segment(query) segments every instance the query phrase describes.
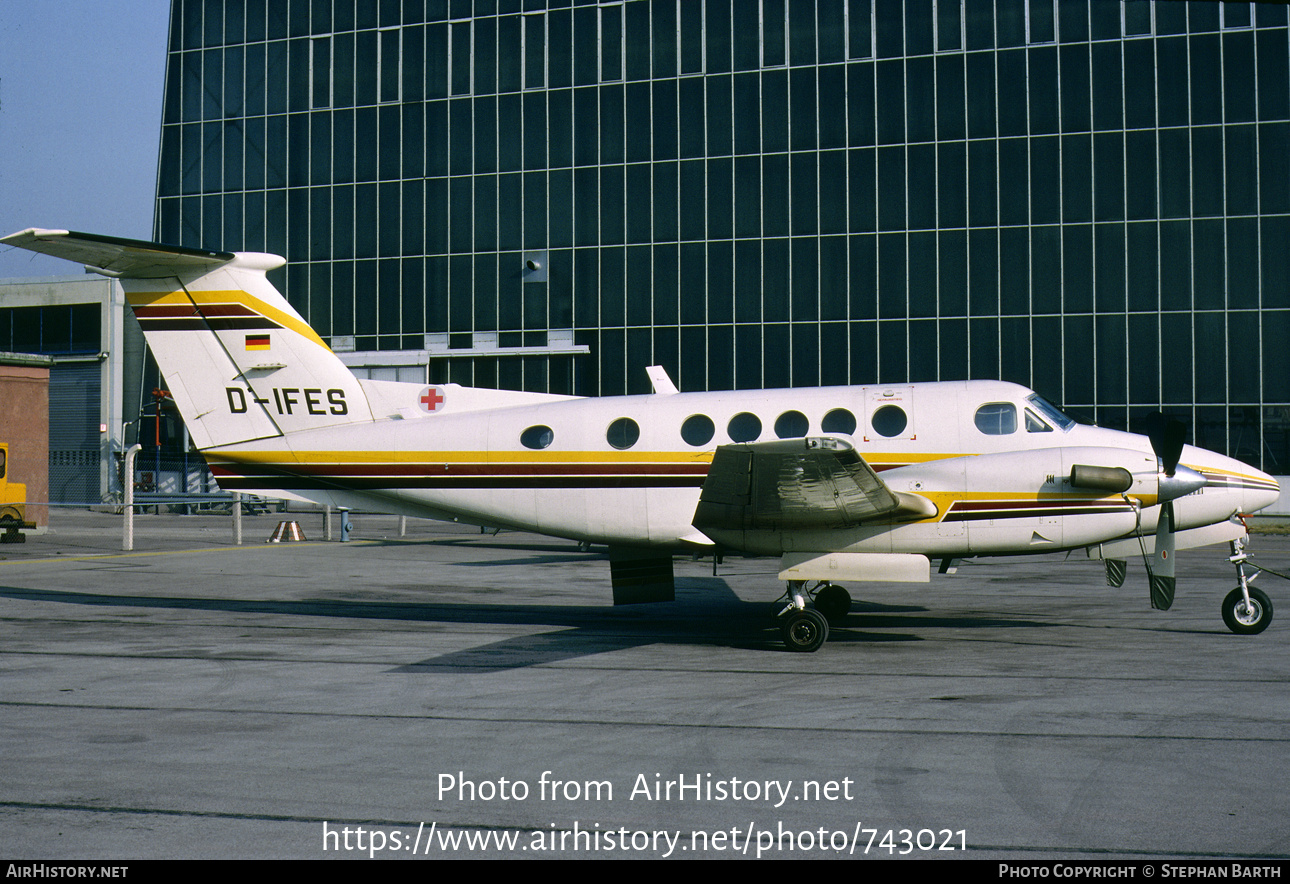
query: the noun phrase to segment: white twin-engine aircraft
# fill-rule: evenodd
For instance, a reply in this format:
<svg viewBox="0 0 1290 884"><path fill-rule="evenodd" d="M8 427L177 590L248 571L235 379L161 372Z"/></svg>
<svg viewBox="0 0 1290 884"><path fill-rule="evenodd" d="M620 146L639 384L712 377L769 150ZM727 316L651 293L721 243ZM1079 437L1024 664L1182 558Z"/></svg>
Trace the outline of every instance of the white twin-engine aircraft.
<svg viewBox="0 0 1290 884"><path fill-rule="evenodd" d="M1272 604L1242 570L1245 529L1238 516L1266 507L1279 497L1276 480L1238 461L1183 444L1183 424L1156 415L1148 437L1077 424L1032 391L1010 383L979 381L731 392L679 393L662 368L651 367L652 395L590 398L357 379L264 276L285 261L268 254L211 252L66 231L30 229L2 239L7 244L70 259L120 281L190 434L223 489L524 530L609 546L614 603L671 600L673 553L778 555L788 601L780 615L784 641L791 650L816 651L850 605L850 595L833 581L928 581L932 558L947 572L958 558L1084 549L1106 561L1108 581L1121 586L1127 558L1141 554L1148 567L1153 607L1168 608L1174 596L1174 550L1229 541L1241 584L1223 602L1223 618L1234 632L1260 633L1272 617Z"/></svg>

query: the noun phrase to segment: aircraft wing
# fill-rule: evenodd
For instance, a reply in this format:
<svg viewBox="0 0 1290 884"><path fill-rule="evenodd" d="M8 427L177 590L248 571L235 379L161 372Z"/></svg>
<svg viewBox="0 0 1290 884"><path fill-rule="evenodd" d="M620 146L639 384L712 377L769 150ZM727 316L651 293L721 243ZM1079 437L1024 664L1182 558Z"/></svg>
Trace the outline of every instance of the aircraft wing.
<svg viewBox="0 0 1290 884"><path fill-rule="evenodd" d="M936 515L936 505L922 496L892 491L846 440L830 437L810 437L759 443L724 445L717 449L703 485L693 525L705 534L744 530L806 530L848 527L879 518L926 518Z"/></svg>
<svg viewBox="0 0 1290 884"><path fill-rule="evenodd" d="M180 272L209 270L233 260L237 256L228 252L215 252L63 230L48 230L32 228L0 238L0 243L54 256L82 264L106 275L115 277L146 278L173 276Z"/></svg>

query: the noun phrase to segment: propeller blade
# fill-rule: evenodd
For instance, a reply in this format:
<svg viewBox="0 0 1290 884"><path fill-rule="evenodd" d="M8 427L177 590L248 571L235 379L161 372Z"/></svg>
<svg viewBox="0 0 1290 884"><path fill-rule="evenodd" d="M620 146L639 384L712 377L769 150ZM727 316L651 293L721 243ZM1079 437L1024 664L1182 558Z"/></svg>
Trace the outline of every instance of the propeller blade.
<svg viewBox="0 0 1290 884"><path fill-rule="evenodd" d="M1165 475L1172 477L1177 468L1185 442L1186 432L1186 424L1179 420L1166 417L1163 413L1155 412L1147 417L1147 433L1154 452L1161 461Z"/></svg>
<svg viewBox="0 0 1290 884"><path fill-rule="evenodd" d="M1126 577L1127 567L1127 562L1123 559L1105 559L1105 568L1107 585L1116 588L1122 587Z"/></svg>
<svg viewBox="0 0 1290 884"><path fill-rule="evenodd" d="M1168 610L1173 603L1175 592L1175 570L1174 563L1175 551L1174 514L1172 502L1162 503L1156 535L1155 554L1149 569L1151 606L1158 610Z"/></svg>

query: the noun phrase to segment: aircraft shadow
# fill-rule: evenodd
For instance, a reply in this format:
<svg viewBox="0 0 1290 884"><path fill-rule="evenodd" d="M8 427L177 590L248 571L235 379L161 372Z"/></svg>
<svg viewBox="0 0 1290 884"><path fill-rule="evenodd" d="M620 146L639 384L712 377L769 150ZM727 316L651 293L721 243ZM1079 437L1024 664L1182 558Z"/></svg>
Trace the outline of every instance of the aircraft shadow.
<svg viewBox="0 0 1290 884"><path fill-rule="evenodd" d="M366 619L433 623L565 627L559 631L512 637L392 668L391 672L487 672L528 667L654 644L702 645L789 653L782 644L774 616L780 605L739 600L722 578L683 578L677 581L677 602L615 608L611 606L371 601L329 599L269 600L87 593L74 591L0 587L0 598L48 603L121 608L144 608L347 619ZM833 626L829 644L922 641L913 629L1033 628L1052 625L1010 617L924 617L927 609L916 606L856 602L854 611Z"/></svg>

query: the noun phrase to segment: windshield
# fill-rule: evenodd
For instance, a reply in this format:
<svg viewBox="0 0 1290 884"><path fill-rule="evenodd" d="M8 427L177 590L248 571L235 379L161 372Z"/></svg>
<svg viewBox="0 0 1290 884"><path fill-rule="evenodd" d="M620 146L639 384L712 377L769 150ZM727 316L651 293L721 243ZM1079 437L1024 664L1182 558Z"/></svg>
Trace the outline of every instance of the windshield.
<svg viewBox="0 0 1290 884"><path fill-rule="evenodd" d="M1033 394L1027 397L1027 401L1044 417L1059 427L1062 431L1066 431L1075 425L1075 421L1066 415L1059 409L1037 394Z"/></svg>

